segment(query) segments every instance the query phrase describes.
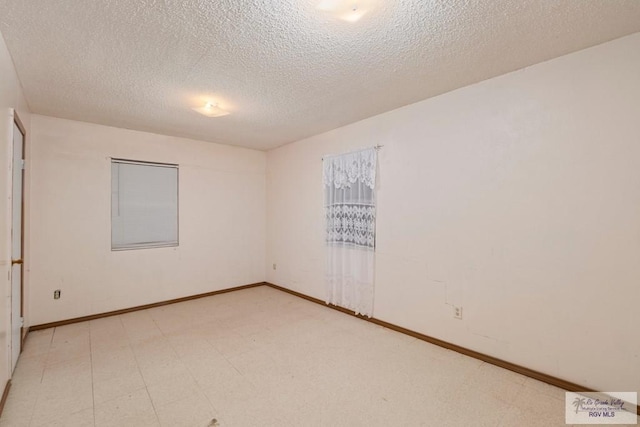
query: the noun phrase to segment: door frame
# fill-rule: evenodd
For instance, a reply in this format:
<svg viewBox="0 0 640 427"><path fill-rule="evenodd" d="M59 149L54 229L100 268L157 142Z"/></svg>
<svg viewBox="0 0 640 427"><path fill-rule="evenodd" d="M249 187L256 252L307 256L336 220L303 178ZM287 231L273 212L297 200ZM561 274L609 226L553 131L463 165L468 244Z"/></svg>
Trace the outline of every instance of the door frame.
<svg viewBox="0 0 640 427"><path fill-rule="evenodd" d="M24 292L25 270L24 264L25 260L25 194L26 144L26 129L18 114L14 108L13 113L13 121L22 135L22 160L24 167L21 166L21 183L22 187L21 198L21 227L20 231L21 247L20 259L22 260L20 267L21 271L20 278L20 315L21 321L19 345L20 346L19 353L22 353L23 347L23 341L25 337L24 330ZM13 151L13 131L12 133L12 153ZM11 334L13 334L13 323L11 326ZM13 343L13 336L11 335L11 342ZM11 352L11 357L13 357L13 348ZM13 227L11 238L13 239ZM11 217L13 219L13 208ZM13 320L13 313L10 318ZM12 201L13 199L13 189L12 191ZM13 267L13 261L10 266ZM12 163L13 161L13 153L12 155ZM12 165L13 169L16 165ZM10 362L13 364L13 360Z"/></svg>

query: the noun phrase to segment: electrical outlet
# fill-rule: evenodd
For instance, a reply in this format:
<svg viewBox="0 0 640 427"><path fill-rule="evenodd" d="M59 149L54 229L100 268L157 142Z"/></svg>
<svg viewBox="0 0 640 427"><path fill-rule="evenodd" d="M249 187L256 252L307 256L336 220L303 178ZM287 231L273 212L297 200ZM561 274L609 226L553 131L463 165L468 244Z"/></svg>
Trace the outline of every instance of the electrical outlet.
<svg viewBox="0 0 640 427"><path fill-rule="evenodd" d="M462 307L457 307L455 306L453 307L454 311L454 318L457 319L462 319Z"/></svg>
<svg viewBox="0 0 640 427"><path fill-rule="evenodd" d="M273 263L273 270L276 270L277 266L277 264L275 263Z"/></svg>
<svg viewBox="0 0 640 427"><path fill-rule="evenodd" d="M60 299L61 295L61 290L55 290L54 293L54 299Z"/></svg>

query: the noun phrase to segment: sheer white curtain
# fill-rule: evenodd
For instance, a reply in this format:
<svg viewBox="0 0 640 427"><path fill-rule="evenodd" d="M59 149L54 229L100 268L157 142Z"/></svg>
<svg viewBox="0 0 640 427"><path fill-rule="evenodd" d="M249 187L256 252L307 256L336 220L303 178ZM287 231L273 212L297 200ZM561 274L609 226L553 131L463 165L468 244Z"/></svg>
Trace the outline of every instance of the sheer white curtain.
<svg viewBox="0 0 640 427"><path fill-rule="evenodd" d="M326 234L327 256L326 275L327 303L341 306L370 317L373 313L374 284L375 219L376 215L375 194L377 152L375 148L334 156L323 157L323 178L325 193Z"/></svg>

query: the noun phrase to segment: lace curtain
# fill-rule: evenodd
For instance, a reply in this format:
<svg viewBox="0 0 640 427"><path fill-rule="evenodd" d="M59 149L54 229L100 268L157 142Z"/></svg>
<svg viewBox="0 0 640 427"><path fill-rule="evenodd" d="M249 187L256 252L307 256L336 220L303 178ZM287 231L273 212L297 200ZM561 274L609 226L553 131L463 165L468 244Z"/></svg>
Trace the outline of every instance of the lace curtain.
<svg viewBox="0 0 640 427"><path fill-rule="evenodd" d="M374 283L375 217L376 217L375 190L377 154L375 147L357 152L323 158L323 176L325 201L327 258L326 275L327 303L341 306L370 317L373 313Z"/></svg>

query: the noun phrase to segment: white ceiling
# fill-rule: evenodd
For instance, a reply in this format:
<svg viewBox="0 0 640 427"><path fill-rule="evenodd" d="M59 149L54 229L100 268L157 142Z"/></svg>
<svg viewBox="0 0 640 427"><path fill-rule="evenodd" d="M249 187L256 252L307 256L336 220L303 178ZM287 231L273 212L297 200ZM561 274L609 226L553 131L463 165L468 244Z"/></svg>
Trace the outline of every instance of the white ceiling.
<svg viewBox="0 0 640 427"><path fill-rule="evenodd" d="M6 41L33 113L266 150L501 74L632 33L640 31L640 0L349 0L370 11L359 21L351 24L315 8L319 0L0 0L0 29ZM191 110L208 100L216 101L232 114L219 118L207 118Z"/></svg>

